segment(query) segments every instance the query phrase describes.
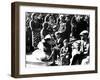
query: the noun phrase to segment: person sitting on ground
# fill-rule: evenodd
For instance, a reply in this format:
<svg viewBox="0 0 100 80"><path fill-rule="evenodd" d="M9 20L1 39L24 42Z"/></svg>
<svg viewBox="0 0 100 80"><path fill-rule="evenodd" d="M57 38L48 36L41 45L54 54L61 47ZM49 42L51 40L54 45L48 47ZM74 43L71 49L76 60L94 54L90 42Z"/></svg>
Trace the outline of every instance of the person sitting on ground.
<svg viewBox="0 0 100 80"><path fill-rule="evenodd" d="M61 38L61 34L58 32L55 33L56 39L56 45L53 47L52 52L48 60L51 60L51 58L53 62L49 65L56 65L56 62L55 61L57 60L57 56L60 57L60 50L63 45L63 39Z"/></svg>
<svg viewBox="0 0 100 80"><path fill-rule="evenodd" d="M81 64L89 64L89 50L90 46L89 41L89 32L87 30L83 30L80 34L81 40L81 49L80 47L81 54L81 59L82 57L81 61ZM82 42L83 42L83 43L82 44Z"/></svg>
<svg viewBox="0 0 100 80"><path fill-rule="evenodd" d="M74 44L73 50L72 50L72 59L71 59L72 61L71 61L71 65L76 65L77 63L78 65L85 64L85 63L88 64L90 62L88 61L89 60L89 38L88 38L88 35L89 34L87 30L84 30L80 33L81 40L78 40L73 43ZM75 47L76 46L76 47ZM87 60L86 59L87 59ZM87 62L86 62L87 61Z"/></svg>

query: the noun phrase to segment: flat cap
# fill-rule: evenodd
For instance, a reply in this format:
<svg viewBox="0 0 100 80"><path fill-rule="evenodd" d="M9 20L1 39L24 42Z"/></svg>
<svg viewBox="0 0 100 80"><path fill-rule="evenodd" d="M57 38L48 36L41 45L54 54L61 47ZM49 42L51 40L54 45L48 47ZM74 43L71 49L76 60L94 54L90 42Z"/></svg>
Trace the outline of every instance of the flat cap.
<svg viewBox="0 0 100 80"><path fill-rule="evenodd" d="M79 34L82 35L86 35L90 33L86 30L84 30Z"/></svg>

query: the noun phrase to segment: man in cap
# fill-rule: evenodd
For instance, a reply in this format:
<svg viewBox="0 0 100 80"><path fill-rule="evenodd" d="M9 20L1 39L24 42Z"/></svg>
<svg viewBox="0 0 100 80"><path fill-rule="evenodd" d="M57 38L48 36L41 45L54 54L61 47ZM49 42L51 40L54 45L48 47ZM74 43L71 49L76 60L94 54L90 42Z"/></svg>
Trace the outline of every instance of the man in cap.
<svg viewBox="0 0 100 80"><path fill-rule="evenodd" d="M80 64L78 65L83 64L83 62L86 63L87 60L85 60L89 55L89 36L88 38L89 34L87 30L83 30L80 34L80 36L81 40L77 40L76 42L78 42L77 48L77 52L75 54L74 50L72 54L73 54L75 55L71 58L73 58L71 64L72 65ZM86 61L84 62L83 60L84 60ZM75 48L75 50L76 50L76 49ZM89 59L89 58L88 57L88 59ZM87 62L87 64L88 64L88 63Z"/></svg>
<svg viewBox="0 0 100 80"><path fill-rule="evenodd" d="M89 32L87 30L85 30L80 33L80 37L81 37L81 46L80 46L80 52L81 52L82 61L81 64L85 64L85 63L88 64L90 62L88 61L90 59L86 60L86 62L83 61L88 58L87 57L89 57L89 48L90 48L90 44L89 44ZM84 62L84 63L83 62ZM88 62L88 63L87 62Z"/></svg>

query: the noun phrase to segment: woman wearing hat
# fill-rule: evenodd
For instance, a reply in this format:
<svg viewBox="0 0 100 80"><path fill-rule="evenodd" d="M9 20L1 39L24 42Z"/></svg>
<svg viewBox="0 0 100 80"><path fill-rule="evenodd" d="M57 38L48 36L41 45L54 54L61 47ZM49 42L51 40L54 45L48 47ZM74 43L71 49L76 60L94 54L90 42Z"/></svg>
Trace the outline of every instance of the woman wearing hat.
<svg viewBox="0 0 100 80"><path fill-rule="evenodd" d="M45 36L49 34L53 34L54 33L53 28L56 24L55 23L55 18L54 17L50 15L49 18L49 20L47 22L48 17L47 15L47 20L46 18L43 24L43 27L40 33L41 35L41 39L45 38Z"/></svg>

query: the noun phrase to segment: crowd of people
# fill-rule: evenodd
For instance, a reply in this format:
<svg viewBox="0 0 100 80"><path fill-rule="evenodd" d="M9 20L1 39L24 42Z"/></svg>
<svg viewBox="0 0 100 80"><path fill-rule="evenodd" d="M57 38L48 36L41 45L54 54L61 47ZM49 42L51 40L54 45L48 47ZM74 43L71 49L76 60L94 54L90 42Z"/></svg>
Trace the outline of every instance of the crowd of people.
<svg viewBox="0 0 100 80"><path fill-rule="evenodd" d="M68 65L85 64L89 64L89 15L70 14L61 14L41 13L37 13L27 12L26 15L26 54L30 54L31 51L33 55L36 50L43 50L45 56L40 57L41 61L48 62L52 62L48 65ZM58 63L57 64L57 59L60 62ZM42 55L42 53L39 53L39 55Z"/></svg>

